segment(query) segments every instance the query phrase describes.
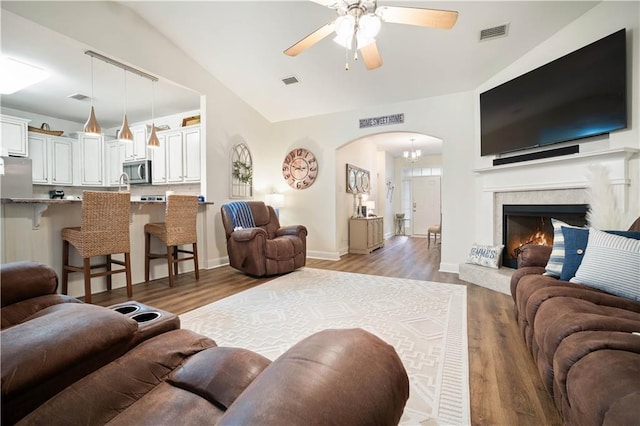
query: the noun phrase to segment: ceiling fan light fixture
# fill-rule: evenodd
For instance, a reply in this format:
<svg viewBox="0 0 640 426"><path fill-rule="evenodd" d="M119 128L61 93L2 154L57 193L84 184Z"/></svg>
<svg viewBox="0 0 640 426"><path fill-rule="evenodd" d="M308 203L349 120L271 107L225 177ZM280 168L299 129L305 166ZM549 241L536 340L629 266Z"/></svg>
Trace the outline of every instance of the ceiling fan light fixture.
<svg viewBox="0 0 640 426"><path fill-rule="evenodd" d="M368 14L360 17L359 21L358 30L358 34L361 34L366 37L371 39L375 38L378 34L381 28L381 21L379 17L373 14Z"/></svg>
<svg viewBox="0 0 640 426"><path fill-rule="evenodd" d="M357 42L357 49L362 49L362 48L375 42L374 38L367 37L362 35L358 32L356 36Z"/></svg>
<svg viewBox="0 0 640 426"><path fill-rule="evenodd" d="M335 21L334 25L336 36L333 40L338 44L344 48L351 49L352 45L353 34L355 29L355 18L351 15L345 15L337 18Z"/></svg>

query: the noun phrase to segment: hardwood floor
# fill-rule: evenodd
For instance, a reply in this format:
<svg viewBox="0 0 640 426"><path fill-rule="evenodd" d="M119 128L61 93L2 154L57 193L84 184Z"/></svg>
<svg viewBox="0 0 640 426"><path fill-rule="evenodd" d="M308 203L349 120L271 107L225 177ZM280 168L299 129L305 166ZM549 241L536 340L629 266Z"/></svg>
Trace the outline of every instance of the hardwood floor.
<svg viewBox="0 0 640 426"><path fill-rule="evenodd" d="M308 259L307 266L313 268L467 285L467 310L468 332L471 415L472 425L561 425L562 421L551 399L544 389L533 360L525 346L513 316L513 302L510 296L459 280L456 274L438 272L440 256L439 244L427 248L427 239L397 236L385 241L385 246L368 255L345 255L338 261L328 261ZM133 299L174 313L180 314L266 282L274 278L255 279L244 275L228 266L200 271L200 281L195 281L192 273L181 274L176 280L174 288L170 288L166 278L135 285ZM127 300L125 288L120 288L108 293L93 294L93 303L106 306Z"/></svg>

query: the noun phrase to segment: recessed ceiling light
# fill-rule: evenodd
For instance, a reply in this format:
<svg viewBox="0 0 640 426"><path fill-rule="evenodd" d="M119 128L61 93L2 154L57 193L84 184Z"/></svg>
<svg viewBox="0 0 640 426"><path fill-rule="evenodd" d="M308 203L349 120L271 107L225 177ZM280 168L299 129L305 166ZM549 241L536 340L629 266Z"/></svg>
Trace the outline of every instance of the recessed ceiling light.
<svg viewBox="0 0 640 426"><path fill-rule="evenodd" d="M9 57L5 57L0 60L0 93L5 95L14 93L25 88L41 81L49 77L49 73L43 69Z"/></svg>

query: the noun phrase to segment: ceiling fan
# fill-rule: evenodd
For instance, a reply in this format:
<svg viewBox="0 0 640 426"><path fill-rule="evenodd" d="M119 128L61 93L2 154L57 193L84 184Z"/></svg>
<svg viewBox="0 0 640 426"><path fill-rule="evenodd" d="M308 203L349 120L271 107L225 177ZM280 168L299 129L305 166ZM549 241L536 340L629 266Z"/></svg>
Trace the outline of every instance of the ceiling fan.
<svg viewBox="0 0 640 426"><path fill-rule="evenodd" d="M448 29L452 28L457 20L458 12L445 10L391 6L377 6L377 0L310 0L316 3L335 9L338 16L335 20L319 28L284 51L288 56L296 56L334 32L336 33L334 41L346 48L347 54L354 48L354 60L358 59L357 53L360 49L367 70L371 70L382 66L382 60L375 41L375 37L380 30L381 22L385 22ZM348 55L345 69L349 70Z"/></svg>

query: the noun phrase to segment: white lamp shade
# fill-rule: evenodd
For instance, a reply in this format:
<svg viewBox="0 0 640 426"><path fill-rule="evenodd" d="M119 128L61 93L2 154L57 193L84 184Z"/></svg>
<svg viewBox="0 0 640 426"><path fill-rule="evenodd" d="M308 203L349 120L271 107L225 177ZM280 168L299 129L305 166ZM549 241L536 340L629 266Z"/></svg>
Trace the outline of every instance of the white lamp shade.
<svg viewBox="0 0 640 426"><path fill-rule="evenodd" d="M373 14L370 14L361 16L359 20L359 24L358 33L363 35L364 37L372 39L379 33L381 26L381 22L379 17Z"/></svg>
<svg viewBox="0 0 640 426"><path fill-rule="evenodd" d="M274 209L278 209L284 207L284 194L274 193L272 194L267 194L265 198L265 200L266 204L272 206Z"/></svg>

